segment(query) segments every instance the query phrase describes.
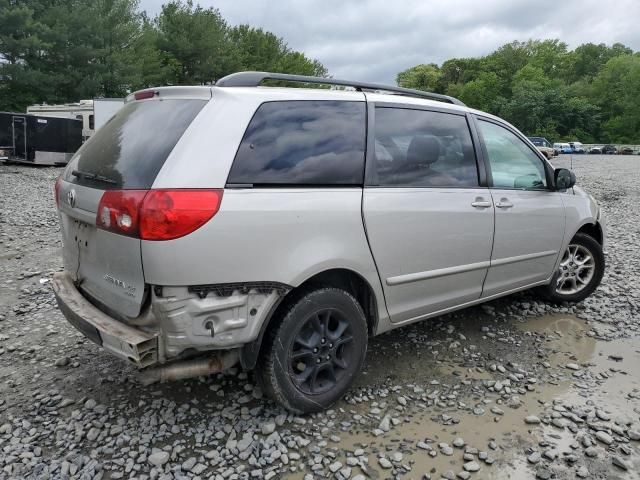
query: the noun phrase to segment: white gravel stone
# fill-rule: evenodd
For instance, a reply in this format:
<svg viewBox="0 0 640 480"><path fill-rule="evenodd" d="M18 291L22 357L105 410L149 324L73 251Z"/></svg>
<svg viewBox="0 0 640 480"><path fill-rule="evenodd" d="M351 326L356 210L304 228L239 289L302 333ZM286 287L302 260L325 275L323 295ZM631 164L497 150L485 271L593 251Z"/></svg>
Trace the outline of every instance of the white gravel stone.
<svg viewBox="0 0 640 480"><path fill-rule="evenodd" d="M597 431L595 434L595 438L599 441L607 445L611 445L613 442L613 437L606 432L604 431Z"/></svg>
<svg viewBox="0 0 640 480"><path fill-rule="evenodd" d="M161 467L168 462L170 457L170 453L165 451L157 451L148 456L148 462L157 467Z"/></svg>

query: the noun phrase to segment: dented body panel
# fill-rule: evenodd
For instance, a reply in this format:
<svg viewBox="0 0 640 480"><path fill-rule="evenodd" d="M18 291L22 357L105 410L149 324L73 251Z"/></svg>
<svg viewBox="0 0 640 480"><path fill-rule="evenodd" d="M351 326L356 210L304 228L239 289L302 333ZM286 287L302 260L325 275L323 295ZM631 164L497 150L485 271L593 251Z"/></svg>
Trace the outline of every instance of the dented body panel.
<svg viewBox="0 0 640 480"><path fill-rule="evenodd" d="M282 291L259 292L255 288L245 293L235 289L229 296L220 296L211 291L204 299L195 293L189 293L186 287L163 287L161 298L154 293L151 305L152 312L156 320L162 349L161 359L167 360L178 356L187 350L199 351L217 349L229 349L241 346L256 339L263 321L272 307L283 295Z"/></svg>

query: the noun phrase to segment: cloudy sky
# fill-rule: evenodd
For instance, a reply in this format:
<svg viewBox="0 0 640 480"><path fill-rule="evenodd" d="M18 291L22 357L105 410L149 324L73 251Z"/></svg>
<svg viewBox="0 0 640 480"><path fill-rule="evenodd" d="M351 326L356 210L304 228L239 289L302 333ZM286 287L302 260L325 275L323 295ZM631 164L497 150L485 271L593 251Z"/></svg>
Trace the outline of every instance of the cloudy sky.
<svg viewBox="0 0 640 480"><path fill-rule="evenodd" d="M619 41L636 50L640 50L640 0L350 0L193 0L203 6L218 8L225 19L232 25L245 23L268 30L285 39L289 46L321 61L335 78L394 83L397 72L420 63L439 63L451 57L477 56L489 53L502 44L515 40L558 38L573 47L586 42L611 44ZM153 15L159 12L165 0L141 0L141 8Z"/></svg>

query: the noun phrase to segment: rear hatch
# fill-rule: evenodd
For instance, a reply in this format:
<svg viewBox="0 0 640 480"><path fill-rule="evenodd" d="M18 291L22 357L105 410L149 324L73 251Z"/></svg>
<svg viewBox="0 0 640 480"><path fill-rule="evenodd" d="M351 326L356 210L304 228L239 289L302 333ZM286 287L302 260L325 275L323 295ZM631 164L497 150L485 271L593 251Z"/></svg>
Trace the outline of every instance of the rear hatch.
<svg viewBox="0 0 640 480"><path fill-rule="evenodd" d="M147 293L141 257L141 242L139 238L111 232L97 226L99 205L106 191L112 194L123 191L125 195L150 189L160 169L185 131L210 98L210 90L201 87L188 93L176 87L143 92L146 99L129 102L90 138L72 158L59 181L58 198L63 245L63 256L65 268L72 276L78 287L97 307L114 316L134 318L139 315Z"/></svg>

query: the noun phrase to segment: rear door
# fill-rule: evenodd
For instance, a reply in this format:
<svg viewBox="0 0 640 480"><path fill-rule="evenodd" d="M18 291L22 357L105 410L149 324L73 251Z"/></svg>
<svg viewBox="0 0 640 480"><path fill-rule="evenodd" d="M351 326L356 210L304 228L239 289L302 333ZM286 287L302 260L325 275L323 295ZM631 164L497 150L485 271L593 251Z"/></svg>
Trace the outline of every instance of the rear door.
<svg viewBox="0 0 640 480"><path fill-rule="evenodd" d="M161 167L186 129L207 102L207 99L156 98L128 103L88 141L84 144L68 164L61 181L59 205L65 269L71 274L79 287L100 308L110 313L126 317L136 317L139 313L145 297L145 284L139 239L95 228L100 200L106 190L146 190L150 189Z"/></svg>
<svg viewBox="0 0 640 480"><path fill-rule="evenodd" d="M363 199L363 214L370 246L380 274L390 315L393 322L400 322L426 315L479 298L490 261L494 223L494 210L489 191L483 184L483 171L479 171L467 117L461 112L434 109L429 110L380 104L370 107L369 142L367 157L367 176Z"/></svg>
<svg viewBox="0 0 640 480"><path fill-rule="evenodd" d="M26 140L27 142L26 130L27 126L26 117L22 116L14 116L12 121L13 143L13 154L18 159L27 160L26 151Z"/></svg>
<svg viewBox="0 0 640 480"><path fill-rule="evenodd" d="M495 234L491 265L485 283L483 293L484 297L508 291L548 279L553 271L564 238L565 214L561 193L550 189L551 180L549 171L540 157L516 132L507 126L487 119L478 118L477 123L489 169L488 173L491 192L495 206Z"/></svg>

